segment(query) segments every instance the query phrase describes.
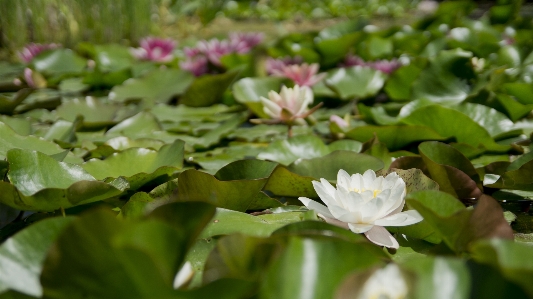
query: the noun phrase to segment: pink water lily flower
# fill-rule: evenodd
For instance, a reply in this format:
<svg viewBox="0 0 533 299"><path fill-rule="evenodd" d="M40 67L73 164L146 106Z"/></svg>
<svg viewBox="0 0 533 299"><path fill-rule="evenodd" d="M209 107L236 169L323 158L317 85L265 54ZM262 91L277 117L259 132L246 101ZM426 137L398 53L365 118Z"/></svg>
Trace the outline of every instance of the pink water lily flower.
<svg viewBox="0 0 533 299"><path fill-rule="evenodd" d="M268 93L269 98L261 97L260 99L264 107L264 112L273 119L289 122L295 119L304 117L308 111L308 107L313 101L313 94L311 89L307 87L301 87L296 85L292 88L288 88L284 85L279 94L273 90Z"/></svg>
<svg viewBox="0 0 533 299"><path fill-rule="evenodd" d="M197 45L197 49L206 56L209 61L213 64L217 66L222 66L220 59L223 56L234 52L233 48L229 41L225 40L212 39L208 41L199 41Z"/></svg>
<svg viewBox="0 0 533 299"><path fill-rule="evenodd" d="M42 52L48 50L59 48L61 46L58 44L53 43L47 44L31 43L27 45L20 51L18 53L19 58L25 63L27 64L31 62L35 56L36 56Z"/></svg>
<svg viewBox="0 0 533 299"><path fill-rule="evenodd" d="M184 61L180 62L180 68L184 70L186 70L197 76L197 77L202 75L208 73L209 69L208 68L208 61L206 57L202 55L196 55L198 56L191 57L187 57Z"/></svg>
<svg viewBox="0 0 533 299"><path fill-rule="evenodd" d="M353 55L347 55L342 65L345 67L356 66L364 66L372 68L380 71L387 74L391 74L400 67L403 66L401 62L395 58L391 60L380 60L369 62L364 61L363 59L357 56Z"/></svg>
<svg viewBox="0 0 533 299"><path fill-rule="evenodd" d="M157 62L167 62L171 61L174 57L173 52L176 46L176 42L171 39L165 39L154 37L149 37L141 39L140 44L140 48L130 48L130 52L131 52L133 56L140 60L145 60Z"/></svg>
<svg viewBox="0 0 533 299"><path fill-rule="evenodd" d="M312 181L315 191L326 206L305 197L299 197L300 201L309 209L315 210L326 222L346 228L355 233L363 233L372 242L381 246L393 248L399 248L398 242L383 226L405 226L417 223L423 220L422 216L415 210L402 211L405 204L406 185L402 178L393 171L385 177L381 176L377 177L373 170L367 170L363 175L359 174L350 175L342 169L338 172L336 188L332 186L328 181L322 178L318 181Z"/></svg>
<svg viewBox="0 0 533 299"><path fill-rule="evenodd" d="M284 77L291 79L298 85L311 87L323 79L326 75L326 73L317 74L320 66L316 63L310 64L304 63L300 65L289 65L285 66L280 70L274 70L272 75Z"/></svg>
<svg viewBox="0 0 533 299"><path fill-rule="evenodd" d="M264 33L249 33L233 32L235 33L230 33L229 37L229 41L232 49L237 53L242 54L248 53L251 49L262 42L264 38Z"/></svg>
<svg viewBox="0 0 533 299"><path fill-rule="evenodd" d="M275 73L274 72L278 71L282 71L282 70L285 66L304 63L303 62L303 58L299 56L292 57L290 56L284 56L286 57L276 59L271 57L267 58L266 62L265 63L265 67L267 74L271 75Z"/></svg>

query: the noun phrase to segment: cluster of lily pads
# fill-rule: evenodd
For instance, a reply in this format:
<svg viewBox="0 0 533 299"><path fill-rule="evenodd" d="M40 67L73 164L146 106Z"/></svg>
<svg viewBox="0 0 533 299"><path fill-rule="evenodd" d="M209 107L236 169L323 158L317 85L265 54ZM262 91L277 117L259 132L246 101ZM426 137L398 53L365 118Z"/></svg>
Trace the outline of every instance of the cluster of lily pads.
<svg viewBox="0 0 533 299"><path fill-rule="evenodd" d="M471 2L444 2L432 16L407 26L378 28L356 19L315 32L289 34L274 41L262 41L262 34L237 33L224 40L199 41L194 48L180 48L175 41L151 38L140 41L140 48L82 43L74 50L55 45L31 45L20 52L21 63L0 62L0 283L0 298L304 298L524 298L533 297L533 218L530 211L533 188L533 155L531 150L533 75L533 23L520 18L501 25L493 18L468 19Z"/></svg>

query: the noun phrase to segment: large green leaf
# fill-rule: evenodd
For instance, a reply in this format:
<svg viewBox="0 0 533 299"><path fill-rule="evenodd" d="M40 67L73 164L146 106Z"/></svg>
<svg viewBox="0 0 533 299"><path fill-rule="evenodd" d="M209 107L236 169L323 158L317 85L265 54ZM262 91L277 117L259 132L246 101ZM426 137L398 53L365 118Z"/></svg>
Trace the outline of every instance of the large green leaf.
<svg viewBox="0 0 533 299"><path fill-rule="evenodd" d="M284 165L288 165L300 158L307 159L321 157L329 153L330 151L327 145L325 145L319 137L312 135L300 135L284 140L273 141L265 150L258 155L258 159L264 159L278 162Z"/></svg>
<svg viewBox="0 0 533 299"><path fill-rule="evenodd" d="M443 140L447 139L431 128L420 126L370 126L365 126L357 127L345 133L347 138L350 138L361 142L365 142L371 139L375 136L379 139L379 141L385 144L389 150L398 150L409 144L422 141L431 140Z"/></svg>
<svg viewBox="0 0 533 299"><path fill-rule="evenodd" d="M440 190L448 193L471 204L481 195L481 184L479 175L476 170L467 158L454 148L446 144L438 142L424 142L419 145L419 151L424 162L431 176L440 186Z"/></svg>
<svg viewBox="0 0 533 299"><path fill-rule="evenodd" d="M428 224L450 248L457 252L462 252L467 250L469 245L478 240L485 238L490 238L495 237L513 239L513 232L503 215L503 211L501 207L492 197L485 195L481 196L477 205L473 210L465 209L459 201L448 194L438 191L420 191L409 195L406 200L407 204L418 211L424 218L423 222L419 223L420 226Z"/></svg>
<svg viewBox="0 0 533 299"><path fill-rule="evenodd" d="M354 98L364 98L376 95L384 85L387 75L381 72L368 67L355 66L355 67L335 69L329 72L325 82L331 88L344 100L350 100Z"/></svg>
<svg viewBox="0 0 533 299"><path fill-rule="evenodd" d="M154 180L161 179L167 179L174 172L183 166L183 150L184 142L180 140L176 140L173 144L164 146L158 151L141 148L131 148L112 155L104 160L94 159L87 162L82 165L83 169L99 180L111 178L125 177L130 185L130 189L135 190Z"/></svg>
<svg viewBox="0 0 533 299"><path fill-rule="evenodd" d="M12 184L0 181L0 193L5 194L0 199L3 203L21 210L51 211L59 209L92 202L116 196L122 193L130 185L122 177L108 183L97 180L77 165L57 161L53 158L39 152L17 149L11 149L7 155L9 166L8 177Z"/></svg>
<svg viewBox="0 0 533 299"><path fill-rule="evenodd" d="M185 91L194 80L194 76L190 73L185 71L173 69L157 69L141 78L129 80L122 85L115 86L110 93L110 99L119 102L123 102L127 100L134 100L145 99L151 102L166 103L174 96L183 94Z"/></svg>
<svg viewBox="0 0 533 299"><path fill-rule="evenodd" d="M57 49L57 50L46 52L32 60L32 63L37 71L49 75L53 75L76 74L81 73L85 68L87 64L85 59L77 55L76 53L69 49Z"/></svg>
<svg viewBox="0 0 533 299"><path fill-rule="evenodd" d="M288 169L293 172L302 176L309 176L317 179L324 178L332 181L336 181L338 172L342 168L350 174L363 173L367 170L371 169L375 171L382 169L384 165L380 159L364 154L355 153L355 152L339 150L319 158L305 159L300 159L289 165Z"/></svg>
<svg viewBox="0 0 533 299"><path fill-rule="evenodd" d="M512 241L499 239L491 239L477 242L472 245L472 255L474 259L482 263L488 264L500 270L505 277L518 284L531 296L533 296L533 287L530 282L530 278L533 274L533 252L532 247L526 244Z"/></svg>
<svg viewBox="0 0 533 299"><path fill-rule="evenodd" d="M15 290L25 294L40 297L42 296L42 288L39 279L46 254L57 237L67 225L71 223L74 219L72 216L65 218L49 218L32 225L4 242L0 247L0 293L10 290Z"/></svg>
<svg viewBox="0 0 533 299"><path fill-rule="evenodd" d="M237 233L251 236L262 237L268 237L276 230L288 224L298 222L307 219L317 219L315 214L304 211L306 210L280 213L268 214L254 216L245 213L218 208L216 213L212 221L205 229L200 236L202 238L209 238L215 236L232 234Z"/></svg>
<svg viewBox="0 0 533 299"><path fill-rule="evenodd" d="M205 75L195 79L191 85L189 86L180 99L180 103L188 106L197 107L206 107L221 102L224 93L235 79L236 79L240 71L229 71L225 73L216 75Z"/></svg>
<svg viewBox="0 0 533 299"><path fill-rule="evenodd" d="M514 128L514 123L502 113L492 108L488 107L484 105L469 103L464 103L458 106L452 106L451 108L455 109L467 115L485 129L494 138L498 138L498 136L507 133L511 132ZM520 131L516 132L520 134Z"/></svg>
<svg viewBox="0 0 533 299"><path fill-rule="evenodd" d="M459 49L442 51L435 57L430 59L430 63L428 67L421 72L417 80L414 81L412 90L414 99L420 99L424 98L439 103L444 103L448 102L458 103L464 100L468 95L470 88L463 76L471 76L474 72L469 66L472 53Z"/></svg>
<svg viewBox="0 0 533 299"><path fill-rule="evenodd" d="M496 144L486 129L466 115L458 111L440 106L436 105L431 105L420 108L412 112L410 115L403 119L404 123L412 125L426 126L432 129L442 136L447 137L454 137L459 142L471 145L474 147L479 147L488 149L492 151L504 152L508 150L508 146Z"/></svg>
<svg viewBox="0 0 533 299"><path fill-rule="evenodd" d="M45 262L41 279L43 285L45 297L52 298L180 298L172 288L174 278L184 258L186 253L203 227L213 217L214 207L201 203L175 203L158 208L144 220L132 222L117 219L110 211L93 211L76 220L63 232L50 252ZM60 281L56 277L63 277Z"/></svg>
<svg viewBox="0 0 533 299"><path fill-rule="evenodd" d="M276 298L280 299L299 298L332 298L337 288L350 272L382 264L382 258L373 249L370 244L360 244L328 238L319 238L315 239L309 238L293 237L288 239L287 247L276 261L269 267L260 289L260 298ZM344 257L339 260L339 256Z"/></svg>
<svg viewBox="0 0 533 299"><path fill-rule="evenodd" d="M402 264L402 267L415 273L416 277L416 286L412 293L417 294L413 297L418 299L429 298L438 298L444 294L449 298L464 299L470 298L471 282L470 274L467 267L463 261L459 259L442 257L429 258L424 257L410 260Z"/></svg>
<svg viewBox="0 0 533 299"><path fill-rule="evenodd" d="M257 210L281 205L279 202L269 197L261 191L267 182L267 178L242 180L221 181L209 174L195 170L186 170L179 175L178 180L178 201L198 201L207 202L219 207L243 212L250 209Z"/></svg>
<svg viewBox="0 0 533 299"><path fill-rule="evenodd" d="M16 149L37 150L48 155L55 155L64 152L64 150L56 144L35 136L20 136L4 123L0 122L0 159L5 159L9 150ZM75 157L70 153L65 158L65 162L80 163L83 161L79 158Z"/></svg>
<svg viewBox="0 0 533 299"><path fill-rule="evenodd" d="M115 104L109 104L103 103L92 97L88 97L83 100L76 98L71 101L65 102L55 110L57 116L68 121L74 121L78 115L83 116L83 124L85 127L96 128L101 128L107 126L116 124L118 114L119 106Z"/></svg>

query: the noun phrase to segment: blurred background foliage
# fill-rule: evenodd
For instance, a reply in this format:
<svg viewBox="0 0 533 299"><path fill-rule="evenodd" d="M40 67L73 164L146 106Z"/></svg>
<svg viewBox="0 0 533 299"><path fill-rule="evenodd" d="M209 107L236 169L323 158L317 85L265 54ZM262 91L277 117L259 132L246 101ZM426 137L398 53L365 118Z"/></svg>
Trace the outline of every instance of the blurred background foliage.
<svg viewBox="0 0 533 299"><path fill-rule="evenodd" d="M127 44L147 35L167 36L179 39L195 36L212 36L219 32L260 30L268 33L274 31L282 34L286 31L313 30L330 25L336 21L362 17L379 17L384 18L401 17L418 6L420 0L399 0L395 1L379 0L299 0L295 1L275 0L243 1L219 0L49 0L0 0L0 48L17 49L30 42L50 43L55 42L70 47L81 41L87 41L97 43L118 42ZM279 26L280 21L290 23L286 26Z"/></svg>

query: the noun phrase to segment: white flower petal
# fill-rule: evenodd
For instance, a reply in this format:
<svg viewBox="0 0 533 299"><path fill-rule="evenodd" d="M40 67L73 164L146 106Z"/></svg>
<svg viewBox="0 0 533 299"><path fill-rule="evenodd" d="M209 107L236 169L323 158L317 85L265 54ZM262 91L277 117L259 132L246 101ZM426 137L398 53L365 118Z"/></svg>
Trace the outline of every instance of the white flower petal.
<svg viewBox="0 0 533 299"><path fill-rule="evenodd" d="M320 181L323 186L328 193L329 194L332 196L336 195L335 194L335 190L336 190L330 182L323 178L321 178Z"/></svg>
<svg viewBox="0 0 533 299"><path fill-rule="evenodd" d="M366 237L372 242L378 245L383 246L390 248L395 248L395 249L399 248L399 244L397 241L384 227L375 225L373 228L366 232L365 233Z"/></svg>
<svg viewBox="0 0 533 299"><path fill-rule="evenodd" d="M364 187L364 182L363 178L361 174L357 173L358 174L353 174L351 177L351 186L356 190L357 190L361 191Z"/></svg>
<svg viewBox="0 0 533 299"><path fill-rule="evenodd" d="M355 233L364 233L372 229L375 226L372 224L367 224L353 223L349 223L348 225L351 231Z"/></svg>
<svg viewBox="0 0 533 299"><path fill-rule="evenodd" d="M374 224L381 226L405 226L417 223L423 220L423 217L415 210L409 210L404 212L394 214L381 219L375 221Z"/></svg>
<svg viewBox="0 0 533 299"><path fill-rule="evenodd" d="M305 197L299 197L298 200L300 200L308 209L313 210L320 214L324 215L326 217L330 218L334 218L334 216L332 215L327 207L317 202Z"/></svg>
<svg viewBox="0 0 533 299"><path fill-rule="evenodd" d="M282 108L278 105L272 101L269 100L263 97L260 98L260 99L264 107L263 111L268 115L273 118L275 119L280 118Z"/></svg>
<svg viewBox="0 0 533 299"><path fill-rule="evenodd" d="M373 181L376 179L376 175L374 171L370 169L364 172L366 173L363 174L363 178L365 186L365 189L370 189L371 186Z"/></svg>
<svg viewBox="0 0 533 299"><path fill-rule="evenodd" d="M350 212L355 212L359 211L362 207L364 203L363 197L362 197L360 193L354 192L349 192L348 194L347 207Z"/></svg>
<svg viewBox="0 0 533 299"><path fill-rule="evenodd" d="M338 220L349 223L355 223L360 220L354 215L355 214L349 212L345 209L339 206L334 205L328 207L332 215Z"/></svg>
<svg viewBox="0 0 533 299"><path fill-rule="evenodd" d="M335 200L335 196L331 196L324 185L316 181L312 181L314 187L316 192L320 198L328 207L331 205L337 205L337 201Z"/></svg>
<svg viewBox="0 0 533 299"><path fill-rule="evenodd" d="M327 217L322 214L318 213L318 216L323 219L328 223L342 228L349 229L349 227L348 223L340 221L334 218Z"/></svg>
<svg viewBox="0 0 533 299"><path fill-rule="evenodd" d="M349 191L352 189L351 184L351 178L350 176L345 170L341 169L338 171L337 180L337 189L339 186L344 188L345 190Z"/></svg>

